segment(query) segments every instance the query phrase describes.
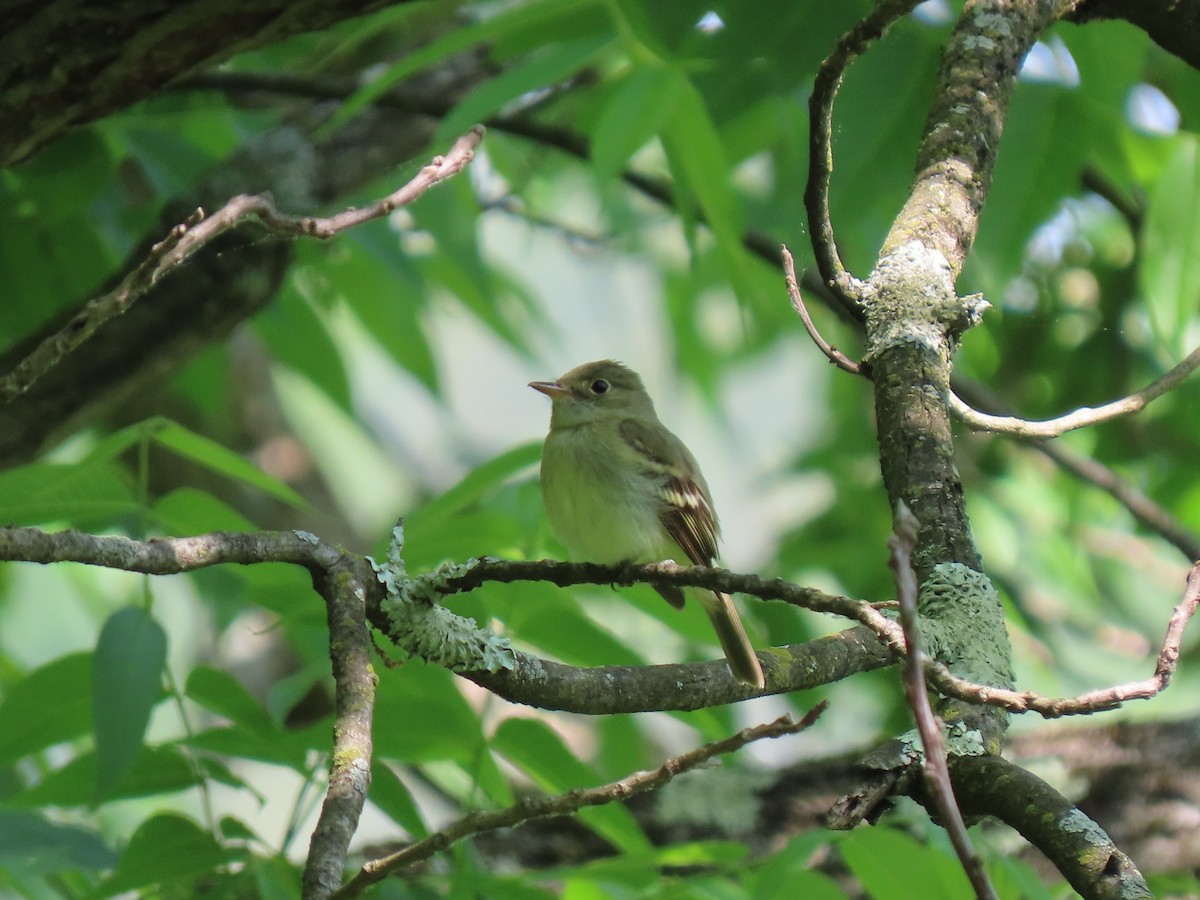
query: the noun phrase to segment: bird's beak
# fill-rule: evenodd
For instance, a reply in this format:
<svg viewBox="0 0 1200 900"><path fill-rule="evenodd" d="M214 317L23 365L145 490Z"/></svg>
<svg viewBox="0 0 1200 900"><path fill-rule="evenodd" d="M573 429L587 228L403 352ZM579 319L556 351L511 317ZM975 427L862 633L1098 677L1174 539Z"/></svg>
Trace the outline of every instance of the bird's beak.
<svg viewBox="0 0 1200 900"><path fill-rule="evenodd" d="M553 400L567 396L569 391L558 382L545 381L530 382L528 386L548 396Z"/></svg>

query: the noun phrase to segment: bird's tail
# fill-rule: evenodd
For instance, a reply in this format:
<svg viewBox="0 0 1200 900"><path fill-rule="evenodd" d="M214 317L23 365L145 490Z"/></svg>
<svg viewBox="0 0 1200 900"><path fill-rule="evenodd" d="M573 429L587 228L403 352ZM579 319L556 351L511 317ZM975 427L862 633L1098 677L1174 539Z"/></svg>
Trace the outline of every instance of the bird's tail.
<svg viewBox="0 0 1200 900"><path fill-rule="evenodd" d="M739 682L762 690L765 686L765 677L760 663L730 597L722 592L706 592L700 595L700 599L716 633L732 673Z"/></svg>

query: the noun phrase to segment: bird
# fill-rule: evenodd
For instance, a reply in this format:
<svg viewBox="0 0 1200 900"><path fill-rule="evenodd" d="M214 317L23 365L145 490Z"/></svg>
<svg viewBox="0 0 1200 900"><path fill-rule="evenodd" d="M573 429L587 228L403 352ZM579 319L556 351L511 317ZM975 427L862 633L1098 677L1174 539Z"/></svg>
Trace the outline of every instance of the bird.
<svg viewBox="0 0 1200 900"><path fill-rule="evenodd" d="M717 557L719 526L709 489L695 458L683 442L661 422L639 374L619 362L608 359L581 364L554 381L534 381L528 385L552 400L550 426L543 448L540 477L544 506L553 531L576 559L603 564L658 562L683 556L693 564L711 566ZM699 588L686 591L700 602L718 638L732 675L738 682L762 690L765 686L764 671L729 595ZM672 585L653 586L676 609L684 607L685 589Z"/></svg>

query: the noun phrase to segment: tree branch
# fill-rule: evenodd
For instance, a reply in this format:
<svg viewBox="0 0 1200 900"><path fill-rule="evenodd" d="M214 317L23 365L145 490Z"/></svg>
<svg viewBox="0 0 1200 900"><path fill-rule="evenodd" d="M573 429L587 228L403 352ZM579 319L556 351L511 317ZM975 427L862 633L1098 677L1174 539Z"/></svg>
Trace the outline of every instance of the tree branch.
<svg viewBox="0 0 1200 900"><path fill-rule="evenodd" d="M1115 845L1105 831L1047 783L1029 771L997 755L955 757L950 764L957 796L964 812L970 815L992 815L1018 831L1052 861L1074 889L1085 897L1101 900L1131 900L1152 896L1142 876L1130 858Z"/></svg>
<svg viewBox="0 0 1200 900"><path fill-rule="evenodd" d="M996 893L971 842L956 800L947 763L946 749L942 737L942 723L933 712L926 688L921 659L917 580L911 565L911 553L917 542L919 524L905 504L899 503L894 520L894 533L888 540L890 565L894 573L900 606L900 616L907 648L904 667L905 692L920 735L924 756L923 768L926 788L941 818L941 824L946 831L979 900L999 900Z"/></svg>
<svg viewBox="0 0 1200 900"><path fill-rule="evenodd" d="M373 745L372 724L377 679L371 665L371 642L365 616L366 587L375 581L374 574L364 559L345 556L313 582L326 601L330 654L335 686L335 717L329 779L325 800L311 839L302 880L303 900L325 900L341 885L349 843L356 832L370 787Z"/></svg>
<svg viewBox="0 0 1200 900"><path fill-rule="evenodd" d="M1022 442L1046 456L1073 475L1104 490L1131 513L1143 526L1180 550L1189 563L1200 559L1200 537L1142 491L1122 479L1107 466L1091 458L1080 455L1055 442L1037 439L1027 439ZM977 406L986 405L1000 409L1000 401L981 384L957 378L955 384L957 391L970 399Z"/></svg>
<svg viewBox="0 0 1200 900"><path fill-rule="evenodd" d="M1196 347L1187 357L1168 372L1145 387L1123 398L1098 407L1082 407L1072 412L1050 420L1035 421L1007 416L997 416L981 412L971 407L952 392L950 396L950 408L953 415L975 430L1011 434L1022 438L1039 439L1055 438L1071 430L1098 424L1140 411L1152 401L1177 387L1200 366L1200 347Z"/></svg>
<svg viewBox="0 0 1200 900"><path fill-rule="evenodd" d="M124 312L164 276L184 263L211 241L251 218L278 234L326 239L412 203L430 188L461 171L471 161L484 133L482 126L477 126L457 140L446 156L437 156L403 187L365 207L351 208L329 217L292 216L278 211L270 195L236 195L209 217L199 208L152 248L143 262L130 271L114 289L89 301L63 329L45 339L0 382L0 403L8 403L25 392L43 375L91 337L103 323Z"/></svg>
<svg viewBox="0 0 1200 900"><path fill-rule="evenodd" d="M617 781L593 788L581 788L550 797L526 798L505 809L470 813L446 828L389 856L368 863L333 896L340 898L358 897L368 887L405 867L439 853L463 839L483 832L512 827L536 818L569 814L584 808L625 800L640 793L661 787L679 775L692 770L717 756L732 753L754 741L799 733L813 725L828 705L823 700L795 723L787 715L770 723L747 728L725 739L707 744L667 760L657 769L639 772Z"/></svg>
<svg viewBox="0 0 1200 900"><path fill-rule="evenodd" d="M903 655L904 639L901 626L869 603L829 594L783 581L704 567L681 567L673 563L611 566L551 561L507 561L487 558L419 578L422 590L451 594L472 590L487 582L546 581L557 585L659 583L743 593L859 620L866 626L805 643L771 650L764 657L770 694L805 689L893 663ZM458 673L514 702L593 715L621 712L694 709L746 698L754 693L733 681L723 660L647 667L572 667L514 651L514 668L497 672L475 671ZM155 538L144 541L72 531L47 533L37 528L0 527L0 560L48 563L71 561L155 575L176 574L220 564L294 563L319 576L348 560L361 560L307 532L212 533L189 538ZM940 662L924 660L925 676L942 694L973 704L984 704L1019 713L1035 712L1047 718L1109 710L1133 699L1149 699L1167 687L1177 661L1184 628L1200 602L1200 565L1189 574L1186 594L1173 615L1153 677L1065 699L972 683L954 675ZM380 605L386 594L382 584L372 581L364 584L367 620L387 634L391 624Z"/></svg>
<svg viewBox="0 0 1200 900"><path fill-rule="evenodd" d="M847 67L893 24L917 5L917 0L884 0L840 39L833 53L823 61L818 71L809 100L810 129L809 150L809 167L804 199L816 262L823 279L843 308L856 320L862 321L862 284L846 271L838 252L829 212L829 187L834 164L832 153L832 114L834 100Z"/></svg>
<svg viewBox="0 0 1200 900"><path fill-rule="evenodd" d="M853 374L864 374L860 365L825 341L814 324L804 302L797 279L793 258L786 245L782 245L781 251L785 273L785 282L793 308L800 317L810 338L830 361L844 371Z"/></svg>

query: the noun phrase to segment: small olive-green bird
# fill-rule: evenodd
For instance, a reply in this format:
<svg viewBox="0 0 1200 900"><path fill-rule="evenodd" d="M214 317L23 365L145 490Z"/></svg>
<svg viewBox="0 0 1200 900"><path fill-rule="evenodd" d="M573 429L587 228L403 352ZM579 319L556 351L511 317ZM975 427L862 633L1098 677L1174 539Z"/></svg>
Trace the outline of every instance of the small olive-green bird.
<svg viewBox="0 0 1200 900"><path fill-rule="evenodd" d="M603 360L580 365L555 381L533 382L528 385L553 400L550 427L544 446L541 467L541 486L546 511L555 534L577 558L597 563L652 562L683 557L697 565L712 565L717 555L719 527L708 487L694 457L682 441L662 424L638 374L618 362ZM765 685L763 670L728 594L689 588L688 593L700 601L712 624L735 679L761 690ZM655 587L674 608L683 608L685 590L673 586Z"/></svg>

